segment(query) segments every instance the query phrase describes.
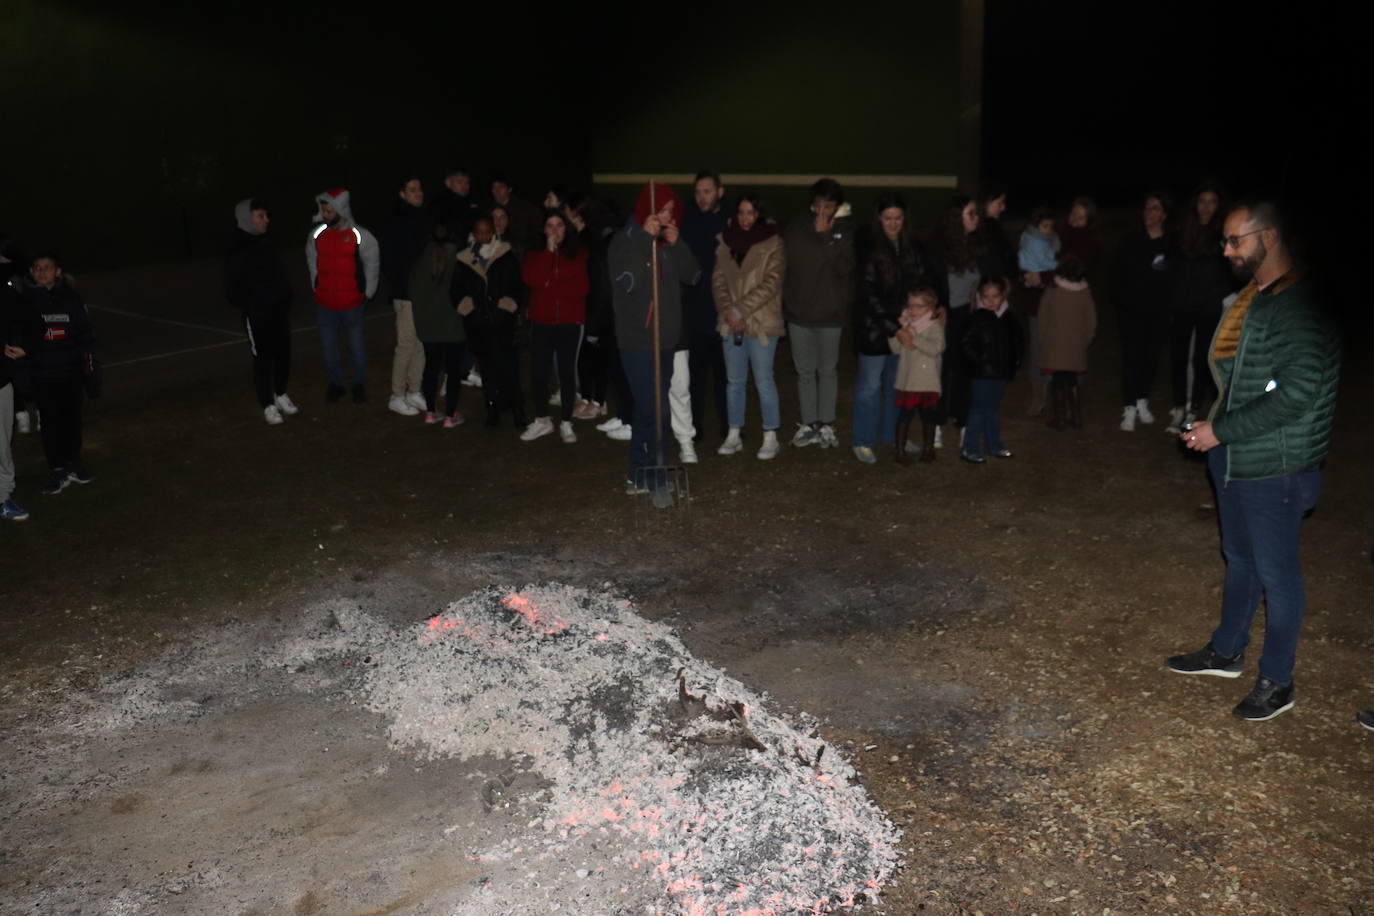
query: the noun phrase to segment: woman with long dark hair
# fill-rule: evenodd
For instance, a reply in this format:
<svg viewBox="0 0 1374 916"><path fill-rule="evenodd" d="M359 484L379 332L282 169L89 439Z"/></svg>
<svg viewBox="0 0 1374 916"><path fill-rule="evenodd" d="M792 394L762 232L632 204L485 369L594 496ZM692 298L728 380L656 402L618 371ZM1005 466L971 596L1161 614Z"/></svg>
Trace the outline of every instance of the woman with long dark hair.
<svg viewBox="0 0 1374 916"><path fill-rule="evenodd" d="M478 216L473 223L471 244L458 253L451 288L451 297L459 315L463 317L468 341L481 366L483 395L487 406L486 426L496 427L503 409L511 412L517 428L525 429L525 411L518 379L519 352L517 347L520 301L524 294L521 282L521 268L508 243L498 240L490 216Z"/></svg>
<svg viewBox="0 0 1374 916"><path fill-rule="evenodd" d="M551 362L556 359L559 381L561 420L558 429L563 443L577 442L572 422L576 398L576 370L586 316L586 298L589 291L588 256L560 210L548 210L544 222L545 248L527 253L523 262L522 279L529 291L530 351L535 417L521 437L526 442L555 431L549 415L548 381Z"/></svg>
<svg viewBox="0 0 1374 916"><path fill-rule="evenodd" d="M859 301L856 307L856 343L858 363L855 381L852 432L853 453L860 462L871 464L877 462L874 446L881 440L885 445L895 433L896 408L895 377L898 360L888 342L898 334L901 314L906 305L906 291L920 284L935 286L944 278L930 269L927 257L914 239L905 201L897 194L885 193L876 201L871 229L870 250L864 264Z"/></svg>
<svg viewBox="0 0 1374 916"><path fill-rule="evenodd" d="M1194 420L1206 401L1215 395L1215 388L1208 363L1208 348L1223 310L1222 302L1233 290L1232 276L1221 250L1223 213L1223 199L1217 185L1205 182L1193 194L1179 234L1169 333L1172 393L1173 397L1168 432L1177 434L1183 424ZM1189 378L1190 362L1192 373L1191 385Z"/></svg>
<svg viewBox="0 0 1374 916"><path fill-rule="evenodd" d="M1122 398L1123 407L1120 430L1132 432L1137 422L1148 425L1155 421L1148 404L1162 347L1168 338L1170 306L1176 255L1173 239L1167 228L1172 204L1167 194L1151 191L1142 196L1141 225L1127 236L1118 247L1111 277L1110 294L1117 310L1123 357Z"/></svg>

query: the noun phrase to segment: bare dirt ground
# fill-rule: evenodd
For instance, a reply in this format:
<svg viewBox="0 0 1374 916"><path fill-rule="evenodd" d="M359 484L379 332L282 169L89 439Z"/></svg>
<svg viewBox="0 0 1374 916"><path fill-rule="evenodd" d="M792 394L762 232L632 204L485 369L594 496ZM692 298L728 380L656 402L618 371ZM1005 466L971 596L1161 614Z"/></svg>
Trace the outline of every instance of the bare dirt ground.
<svg viewBox="0 0 1374 916"><path fill-rule="evenodd" d="M1251 680L1184 679L1164 672L1163 657L1204 644L1215 621L1222 567L1202 466L1182 459L1160 428L1116 431L1114 333L1109 323L1095 349L1085 431L1057 434L1023 415L1025 389L1018 383L1002 416L1013 460L973 468L944 451L935 466L858 465L846 450L786 449L775 462L717 457L708 437L688 510L656 511L621 492L625 450L584 426L580 443L518 442L512 428L445 431L387 413L382 396L392 334L386 319L370 322L373 402L324 406L315 334L297 335L297 418L269 429L251 400L245 352L233 345L114 368L86 423L92 485L42 498L42 453L34 436L17 440L21 500L34 517L0 530L4 563L0 913L445 913L484 876L467 855L485 839L517 828L514 811L483 809L480 789L505 763L414 760L387 745L382 721L349 699L349 666L307 659L276 669L249 666L314 626L323 608L341 600L403 627L482 587L549 581L622 590L647 617L670 623L693 652L789 709L819 716L825 737L848 751L872 796L904 831L905 866L879 905L881 913L1368 913L1374 905L1374 833L1367 810L1374 783L1374 736L1353 723L1355 709L1374 705L1374 641L1367 624L1373 496L1362 466L1371 444L1369 361L1349 363L1322 501L1303 532L1310 608L1299 656L1297 707L1271 723L1238 722L1228 714ZM233 315L202 308L199 331L96 315L119 360L232 339ZM72 728L82 713L127 714L127 728ZM179 660L209 653L215 674L197 681ZM795 402L786 351L778 359L786 420ZM140 310L173 317L171 301Z"/></svg>

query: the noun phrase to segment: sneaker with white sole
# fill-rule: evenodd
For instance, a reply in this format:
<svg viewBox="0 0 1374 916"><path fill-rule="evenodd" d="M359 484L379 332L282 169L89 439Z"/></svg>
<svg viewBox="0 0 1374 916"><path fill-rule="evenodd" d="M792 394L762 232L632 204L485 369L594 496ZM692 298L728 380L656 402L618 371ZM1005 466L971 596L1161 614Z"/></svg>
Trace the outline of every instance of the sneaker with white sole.
<svg viewBox="0 0 1374 916"><path fill-rule="evenodd" d="M1271 719L1292 708L1294 704L1294 687L1292 683L1282 686L1261 675L1257 679L1255 686L1245 699L1233 709L1233 715L1239 718L1255 721L1265 721Z"/></svg>
<svg viewBox="0 0 1374 916"><path fill-rule="evenodd" d="M631 426L628 424L623 424L606 432L607 438L617 441L630 441L633 435Z"/></svg>
<svg viewBox="0 0 1374 916"><path fill-rule="evenodd" d="M442 422L443 418L440 414L434 411L427 411L423 422L428 425L433 425Z"/></svg>
<svg viewBox="0 0 1374 916"><path fill-rule="evenodd" d="M411 406L416 408L417 412L426 410L428 406L424 395L418 392L409 392L404 398Z"/></svg>
<svg viewBox="0 0 1374 916"><path fill-rule="evenodd" d="M66 469L59 468L53 471L48 484L40 492L45 495L54 495L58 494L69 485L70 481Z"/></svg>
<svg viewBox="0 0 1374 916"><path fill-rule="evenodd" d="M1356 713L1356 720L1359 725L1369 730L1374 731L1374 709L1368 710L1361 710Z"/></svg>
<svg viewBox="0 0 1374 916"><path fill-rule="evenodd" d="M1210 641L1207 646L1197 651L1169 657L1166 661L1167 668L1173 672L1188 675L1207 675L1228 678L1238 678L1244 671L1244 656L1243 652L1233 656L1224 656L1215 651Z"/></svg>
<svg viewBox="0 0 1374 916"><path fill-rule="evenodd" d="M67 471L67 479L69 483L74 483L82 485L91 484L94 480L94 476L79 465Z"/></svg>
<svg viewBox="0 0 1374 916"><path fill-rule="evenodd" d="M699 462L698 456L692 438L682 438L678 440L681 464L695 464Z"/></svg>
<svg viewBox="0 0 1374 916"><path fill-rule="evenodd" d="M577 437L571 421L561 421L559 427L559 432L562 442L566 444L572 444L577 442Z"/></svg>
<svg viewBox="0 0 1374 916"><path fill-rule="evenodd" d="M765 430L763 442L757 454L757 458L761 460L770 460L776 457L780 448L779 441L775 430Z"/></svg>
<svg viewBox="0 0 1374 916"><path fill-rule="evenodd" d="M29 513L16 504L12 499L6 498L0 505L0 519L15 521L22 521L29 519Z"/></svg>
<svg viewBox="0 0 1374 916"><path fill-rule="evenodd" d="M596 425L596 430L608 433L612 431L620 428L625 425L619 416L615 416L608 419Z"/></svg>
<svg viewBox="0 0 1374 916"><path fill-rule="evenodd" d="M417 415L420 411L415 407L403 396L392 396L389 400L388 405L388 409L400 415L409 416Z"/></svg>
<svg viewBox="0 0 1374 916"><path fill-rule="evenodd" d="M732 455L740 452L743 448L740 432L739 428L731 428L728 433L726 438L716 452L721 455Z"/></svg>
<svg viewBox="0 0 1374 916"><path fill-rule="evenodd" d="M1121 421L1119 427L1121 431L1130 432L1134 431L1136 423L1137 413L1135 406L1128 406L1123 408Z"/></svg>
<svg viewBox="0 0 1374 916"><path fill-rule="evenodd" d="M594 419L600 415L601 406L594 401L580 400L573 409L573 419L586 420Z"/></svg>
<svg viewBox="0 0 1374 916"><path fill-rule="evenodd" d="M820 443L821 441L819 433L817 429L808 424L803 423L799 423L795 432L789 444L795 447L804 447Z"/></svg>
<svg viewBox="0 0 1374 916"><path fill-rule="evenodd" d="M877 460L876 455L871 447L865 446L854 446L853 453L857 460L866 464L875 464Z"/></svg>
<svg viewBox="0 0 1374 916"><path fill-rule="evenodd" d="M465 418L463 414L458 411L453 414L443 418L443 429L452 429L465 424Z"/></svg>
<svg viewBox="0 0 1374 916"><path fill-rule="evenodd" d="M274 401L275 405L283 415L294 415L298 413L299 409L288 395L284 393L275 396Z"/></svg>
<svg viewBox="0 0 1374 916"><path fill-rule="evenodd" d="M943 449L943 425L936 425L934 433L934 442L933 447L936 449Z"/></svg>
<svg viewBox="0 0 1374 916"><path fill-rule="evenodd" d="M821 448L833 448L839 446L838 438L831 424L822 424L818 431L819 444Z"/></svg>
<svg viewBox="0 0 1374 916"><path fill-rule="evenodd" d="M279 425L283 423L283 417L281 411L276 404L271 404L263 409L263 415L265 420L268 425Z"/></svg>
<svg viewBox="0 0 1374 916"><path fill-rule="evenodd" d="M551 419L547 417L538 417L529 424L520 436L521 441L531 441L554 432L555 428Z"/></svg>
<svg viewBox="0 0 1374 916"><path fill-rule="evenodd" d="M557 407L561 407L562 402L561 397L561 390L555 390L553 394L549 398L547 402L549 406Z"/></svg>
<svg viewBox="0 0 1374 916"><path fill-rule="evenodd" d="M32 429L31 416L27 410L15 412L15 418L17 425L17 429L20 434L26 434L30 433Z"/></svg>
<svg viewBox="0 0 1374 916"><path fill-rule="evenodd" d="M1169 413L1169 422L1165 428L1165 432L1176 435L1182 431L1182 427L1185 421L1184 418L1186 414L1185 408L1181 407L1172 407Z"/></svg>
<svg viewBox="0 0 1374 916"><path fill-rule="evenodd" d="M1142 398L1136 401L1135 407L1138 421L1142 424L1147 425L1153 424L1155 418L1148 408L1148 403L1146 399Z"/></svg>
<svg viewBox="0 0 1374 916"><path fill-rule="evenodd" d="M462 386L473 387L481 387L482 383L482 379L479 373L474 369L469 372L461 381Z"/></svg>

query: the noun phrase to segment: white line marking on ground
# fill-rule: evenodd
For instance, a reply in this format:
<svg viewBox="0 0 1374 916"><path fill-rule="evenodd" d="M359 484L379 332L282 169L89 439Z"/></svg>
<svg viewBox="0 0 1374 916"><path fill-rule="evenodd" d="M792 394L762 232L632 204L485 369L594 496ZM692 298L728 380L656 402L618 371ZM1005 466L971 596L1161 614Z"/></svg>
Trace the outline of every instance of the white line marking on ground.
<svg viewBox="0 0 1374 916"><path fill-rule="evenodd" d="M197 330L210 332L239 338L242 332L227 330L223 328L151 316L105 306L96 306L87 304L88 310L107 312L112 314Z"/></svg>
<svg viewBox="0 0 1374 916"><path fill-rule="evenodd" d="M107 369L115 368L148 362L208 350L246 344L246 337L239 336L239 339L140 357L109 363L102 364L102 368ZM311 325L291 330L291 335L299 334L318 329L318 325ZM364 318L365 321L381 318L393 318L394 314L378 313Z"/></svg>

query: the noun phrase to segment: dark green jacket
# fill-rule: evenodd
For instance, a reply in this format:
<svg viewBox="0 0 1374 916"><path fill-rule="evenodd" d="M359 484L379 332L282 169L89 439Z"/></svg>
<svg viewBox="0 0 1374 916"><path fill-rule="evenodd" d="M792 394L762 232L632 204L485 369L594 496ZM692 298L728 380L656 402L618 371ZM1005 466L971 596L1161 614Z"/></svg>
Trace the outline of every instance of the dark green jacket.
<svg viewBox="0 0 1374 916"><path fill-rule="evenodd" d="M436 243L430 242L415 259L408 278L408 289L412 303L412 313L418 339L424 343L465 342L466 336L463 321L456 311L456 303L452 301L450 288L457 263L453 245L442 245L441 271L437 273L433 270Z"/></svg>
<svg viewBox="0 0 1374 916"><path fill-rule="evenodd" d="M1341 357L1340 337L1334 321L1314 300L1313 285L1301 279L1275 293L1259 292L1246 312L1235 357L1211 361L1220 394L1213 417L1213 431L1220 442L1228 446L1226 480L1270 478L1318 468L1328 452L1336 401Z"/></svg>

